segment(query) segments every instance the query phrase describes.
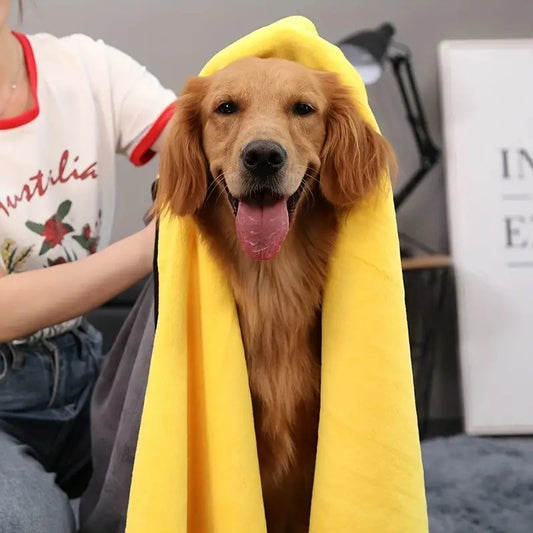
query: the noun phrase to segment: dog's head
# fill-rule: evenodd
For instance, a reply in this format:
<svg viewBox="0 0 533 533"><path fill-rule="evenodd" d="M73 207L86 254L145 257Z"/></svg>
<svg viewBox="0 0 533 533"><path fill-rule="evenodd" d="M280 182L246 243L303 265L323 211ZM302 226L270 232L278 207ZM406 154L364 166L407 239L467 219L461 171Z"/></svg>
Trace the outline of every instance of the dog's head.
<svg viewBox="0 0 533 533"><path fill-rule="evenodd" d="M190 79L179 100L168 138L161 157L156 211L168 207L177 215L192 214L202 207L209 198L223 201L227 210L232 211L236 221L236 232L244 252L253 259L271 259L278 253L307 192L318 188L325 199L335 206L349 207L378 184L389 161L392 153L386 140L363 121L355 109L349 90L340 84L335 74L315 71L288 60L249 58L235 62L212 76Z"/></svg>

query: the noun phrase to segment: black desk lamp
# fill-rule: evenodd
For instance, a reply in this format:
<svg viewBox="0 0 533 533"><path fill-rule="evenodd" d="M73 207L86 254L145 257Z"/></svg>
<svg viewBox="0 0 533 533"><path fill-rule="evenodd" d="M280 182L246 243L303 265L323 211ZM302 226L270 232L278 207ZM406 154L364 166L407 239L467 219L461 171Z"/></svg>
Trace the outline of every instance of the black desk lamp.
<svg viewBox="0 0 533 533"><path fill-rule="evenodd" d="M374 83L380 78L385 60L391 63L396 81L398 85L420 157L420 166L403 187L394 197L394 203L397 210L433 166L437 163L440 157L440 151L431 139L428 129L411 66L410 51L406 46L392 42L392 37L395 32L394 28L391 24L387 23L374 30L364 30L348 37L339 42L339 46L346 57L359 72L365 85L370 85Z"/></svg>

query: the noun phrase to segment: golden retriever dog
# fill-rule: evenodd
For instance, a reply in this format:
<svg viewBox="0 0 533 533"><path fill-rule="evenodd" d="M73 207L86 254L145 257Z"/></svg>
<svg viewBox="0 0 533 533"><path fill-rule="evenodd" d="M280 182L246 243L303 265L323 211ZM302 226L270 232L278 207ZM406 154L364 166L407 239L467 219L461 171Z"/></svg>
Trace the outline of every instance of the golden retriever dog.
<svg viewBox="0 0 533 533"><path fill-rule="evenodd" d="M329 258L337 236L339 211L351 207L378 186L393 156L388 142L363 121L356 110L349 90L340 84L335 74L312 70L289 60L249 58L238 61L211 76L190 79L182 92L160 162L160 176L154 210L161 212L167 208L177 215L192 215L211 251L228 278L237 305L251 391L264 503L269 533L298 533L308 531L319 417L321 346L321 305Z"/></svg>

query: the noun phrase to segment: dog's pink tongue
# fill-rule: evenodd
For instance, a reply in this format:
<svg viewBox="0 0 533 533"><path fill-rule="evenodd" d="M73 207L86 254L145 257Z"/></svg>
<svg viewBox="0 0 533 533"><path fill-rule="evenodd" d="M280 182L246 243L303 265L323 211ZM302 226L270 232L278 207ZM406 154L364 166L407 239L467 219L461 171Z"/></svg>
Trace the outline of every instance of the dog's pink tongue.
<svg viewBox="0 0 533 533"><path fill-rule="evenodd" d="M286 199L271 205L258 206L240 201L238 207L236 218L236 224L237 236L246 255L255 260L270 260L279 252L289 230L289 219Z"/></svg>

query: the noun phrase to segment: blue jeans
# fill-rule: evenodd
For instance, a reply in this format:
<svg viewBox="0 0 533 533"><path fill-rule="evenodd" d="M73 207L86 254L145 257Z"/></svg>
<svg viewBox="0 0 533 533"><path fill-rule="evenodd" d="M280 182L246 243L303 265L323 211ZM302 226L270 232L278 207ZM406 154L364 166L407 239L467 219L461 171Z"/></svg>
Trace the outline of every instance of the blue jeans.
<svg viewBox="0 0 533 533"><path fill-rule="evenodd" d="M90 433L89 416L90 396L102 361L101 334L85 320L79 328L33 345L14 345L0 344L0 533L69 533L75 531L74 518L67 497L78 497L90 475Z"/></svg>

